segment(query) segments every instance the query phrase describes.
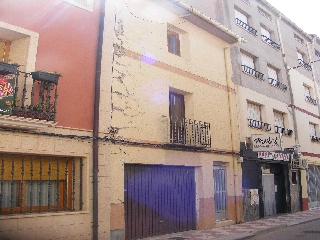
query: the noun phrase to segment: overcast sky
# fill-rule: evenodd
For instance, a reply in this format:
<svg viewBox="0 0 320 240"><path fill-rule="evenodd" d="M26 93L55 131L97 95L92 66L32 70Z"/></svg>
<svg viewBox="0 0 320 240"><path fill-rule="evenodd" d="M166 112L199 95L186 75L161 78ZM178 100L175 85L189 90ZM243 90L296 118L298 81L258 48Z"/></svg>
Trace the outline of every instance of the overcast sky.
<svg viewBox="0 0 320 240"><path fill-rule="evenodd" d="M303 30L307 33L312 34L317 34L318 37L320 37L320 0L301 0L303 1L295 0L267 0L268 2L281 12Z"/></svg>

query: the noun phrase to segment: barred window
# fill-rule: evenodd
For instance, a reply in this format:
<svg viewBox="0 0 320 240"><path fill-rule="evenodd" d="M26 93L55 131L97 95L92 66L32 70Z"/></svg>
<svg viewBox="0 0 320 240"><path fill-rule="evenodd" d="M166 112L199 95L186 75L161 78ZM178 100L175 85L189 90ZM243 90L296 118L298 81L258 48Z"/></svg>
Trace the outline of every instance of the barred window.
<svg viewBox="0 0 320 240"><path fill-rule="evenodd" d="M82 210L82 158L66 157L39 156L0 154L0 215L19 213L29 213L67 211Z"/></svg>

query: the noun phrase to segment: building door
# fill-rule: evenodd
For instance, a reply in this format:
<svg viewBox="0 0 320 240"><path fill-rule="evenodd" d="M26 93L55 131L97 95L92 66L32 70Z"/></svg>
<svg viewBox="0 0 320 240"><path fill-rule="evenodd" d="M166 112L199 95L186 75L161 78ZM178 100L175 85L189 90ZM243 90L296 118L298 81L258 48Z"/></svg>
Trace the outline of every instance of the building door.
<svg viewBox="0 0 320 240"><path fill-rule="evenodd" d="M124 181L125 197L125 240L136 239L176 232L192 230L196 228L196 205L195 182L195 172L194 167L174 166L141 165L125 164L125 171Z"/></svg>
<svg viewBox="0 0 320 240"><path fill-rule="evenodd" d="M227 191L226 174L226 170L225 166L214 166L213 174L214 176L214 192L215 212L215 217L216 221L220 221L228 219L227 218Z"/></svg>
<svg viewBox="0 0 320 240"><path fill-rule="evenodd" d="M264 213L264 217L271 216L276 214L276 208L275 195L275 191L274 174L262 174L262 185L263 193Z"/></svg>
<svg viewBox="0 0 320 240"><path fill-rule="evenodd" d="M318 207L320 207L320 166L309 165L309 167L307 171L308 187L308 196L309 208Z"/></svg>
<svg viewBox="0 0 320 240"><path fill-rule="evenodd" d="M185 114L184 97L183 95L171 92L169 94L169 105L170 125L170 142L173 143L185 144Z"/></svg>

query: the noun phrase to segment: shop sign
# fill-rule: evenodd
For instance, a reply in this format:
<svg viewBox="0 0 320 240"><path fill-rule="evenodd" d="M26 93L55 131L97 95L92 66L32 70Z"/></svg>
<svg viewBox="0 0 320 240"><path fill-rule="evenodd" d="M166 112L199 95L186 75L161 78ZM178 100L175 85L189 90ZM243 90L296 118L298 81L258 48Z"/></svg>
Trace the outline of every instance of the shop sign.
<svg viewBox="0 0 320 240"><path fill-rule="evenodd" d="M268 152L258 152L258 158L264 159L267 160L284 161L289 161L290 159L290 154L288 153L284 153Z"/></svg>
<svg viewBox="0 0 320 240"><path fill-rule="evenodd" d="M252 140L252 150L256 152L263 151L277 151L282 150L281 145L281 141L280 134L278 133L275 133L271 134L259 134L253 135L251 136Z"/></svg>

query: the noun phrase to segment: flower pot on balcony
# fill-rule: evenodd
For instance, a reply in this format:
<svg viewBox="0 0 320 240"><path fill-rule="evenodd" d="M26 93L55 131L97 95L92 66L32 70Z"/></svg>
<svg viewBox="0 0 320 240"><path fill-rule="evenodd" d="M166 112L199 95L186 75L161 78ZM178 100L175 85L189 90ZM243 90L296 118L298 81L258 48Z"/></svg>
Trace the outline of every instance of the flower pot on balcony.
<svg viewBox="0 0 320 240"><path fill-rule="evenodd" d="M42 71L37 71L35 72L31 72L31 73L33 80L43 81L52 83L57 84L58 84L58 80L61 75L57 73L53 73Z"/></svg>
<svg viewBox="0 0 320 240"><path fill-rule="evenodd" d="M15 80L13 77L12 79L2 78L0 76L0 114L10 115L12 112L12 108L14 104L14 90Z"/></svg>
<svg viewBox="0 0 320 240"><path fill-rule="evenodd" d="M15 64L11 64L3 62L0 62L0 75L16 74L17 72L17 70L19 66Z"/></svg>

